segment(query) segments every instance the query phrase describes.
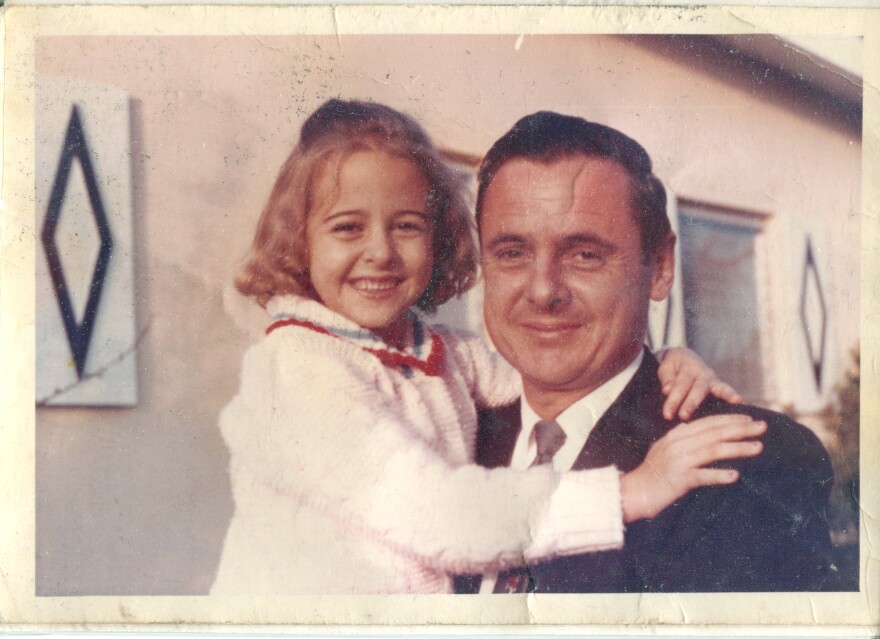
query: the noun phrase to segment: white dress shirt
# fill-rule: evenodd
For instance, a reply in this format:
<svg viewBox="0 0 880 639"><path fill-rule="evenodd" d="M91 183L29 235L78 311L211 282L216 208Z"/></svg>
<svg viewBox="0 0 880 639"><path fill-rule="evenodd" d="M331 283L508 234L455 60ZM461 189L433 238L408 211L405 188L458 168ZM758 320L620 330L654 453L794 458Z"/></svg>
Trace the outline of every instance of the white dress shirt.
<svg viewBox="0 0 880 639"><path fill-rule="evenodd" d="M566 441L553 457L552 463L554 470L561 473L571 470L595 425L631 381L643 360L644 353L641 349L637 356L626 368L596 389L574 403L557 416L555 420L566 434ZM521 430L517 438L509 467L516 469L528 469L537 456L537 446L534 435L534 427L542 419L528 403L524 394L521 399ZM492 593L498 573L486 573L481 583L479 594Z"/></svg>

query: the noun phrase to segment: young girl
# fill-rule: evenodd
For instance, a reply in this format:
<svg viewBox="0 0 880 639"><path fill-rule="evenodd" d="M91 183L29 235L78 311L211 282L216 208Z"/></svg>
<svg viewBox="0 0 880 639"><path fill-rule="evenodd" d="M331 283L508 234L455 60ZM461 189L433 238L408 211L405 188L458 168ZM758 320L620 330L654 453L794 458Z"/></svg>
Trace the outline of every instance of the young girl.
<svg viewBox="0 0 880 639"><path fill-rule="evenodd" d="M623 522L653 515L694 486L735 481L735 471L695 471L718 458L758 454L759 443L733 442L725 455L714 454L709 444L755 436L763 428L740 417L678 426L676 439L661 439L640 468L620 479L615 468L557 474L547 464L520 471L473 466L477 406L499 406L515 400L522 390L517 375L476 338L426 324L414 307L426 312L470 288L476 280L476 256L469 213L459 185L421 129L407 117L382 105L332 100L321 107L304 122L299 143L282 168L258 226L249 261L237 283L240 293L254 297L273 316L265 339L245 354L240 391L220 416L220 427L231 453L230 474L236 509L230 525L212 594L451 593L451 574L496 570L554 556L614 548L622 544ZM665 357L663 372L685 369L678 379L685 388L696 371L711 377L699 361L676 354Z"/></svg>

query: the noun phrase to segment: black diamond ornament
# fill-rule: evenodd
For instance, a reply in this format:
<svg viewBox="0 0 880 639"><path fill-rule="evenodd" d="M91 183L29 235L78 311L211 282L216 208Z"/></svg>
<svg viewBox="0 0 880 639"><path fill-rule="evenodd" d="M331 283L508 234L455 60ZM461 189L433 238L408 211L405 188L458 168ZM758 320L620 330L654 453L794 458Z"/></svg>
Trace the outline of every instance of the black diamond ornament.
<svg viewBox="0 0 880 639"><path fill-rule="evenodd" d="M810 238L808 236L807 241L806 254L803 272L800 305L800 313L807 349L812 366L817 389L821 389L821 382L824 362L827 322L827 311L818 270L814 257ZM818 297L819 317L820 327L811 327L807 311L807 299L810 289L810 279L815 283L815 289ZM813 343L810 337L811 332L818 328L819 334L818 349L814 349Z"/></svg>
<svg viewBox="0 0 880 639"><path fill-rule="evenodd" d="M53 184L41 236L55 292L78 377L83 377L93 329L113 244L77 105L73 105L61 156ZM81 322L76 318L55 239L55 235L66 192L72 164L75 159L79 161L84 176L90 207L100 237L100 246L91 281L86 305Z"/></svg>

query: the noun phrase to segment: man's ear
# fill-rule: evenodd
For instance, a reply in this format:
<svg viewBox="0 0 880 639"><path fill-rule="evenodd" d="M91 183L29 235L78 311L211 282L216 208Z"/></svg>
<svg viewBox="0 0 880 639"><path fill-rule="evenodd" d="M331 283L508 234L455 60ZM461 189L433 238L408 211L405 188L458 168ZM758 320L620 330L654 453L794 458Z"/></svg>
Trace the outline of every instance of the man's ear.
<svg viewBox="0 0 880 639"><path fill-rule="evenodd" d="M666 299L671 290L674 281L675 263L675 251L676 237L673 233L669 233L657 250L652 262L652 276L650 294L650 298L655 301L661 301Z"/></svg>

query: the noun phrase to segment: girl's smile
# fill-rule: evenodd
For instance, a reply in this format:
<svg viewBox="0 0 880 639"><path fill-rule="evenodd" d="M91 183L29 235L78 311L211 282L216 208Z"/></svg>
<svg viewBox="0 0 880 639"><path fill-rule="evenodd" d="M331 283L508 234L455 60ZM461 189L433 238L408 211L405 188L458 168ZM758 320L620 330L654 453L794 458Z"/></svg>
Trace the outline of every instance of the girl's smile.
<svg viewBox="0 0 880 639"><path fill-rule="evenodd" d="M320 301L330 309L375 332L388 343L394 345L400 340L401 317L418 300L429 284L433 265L432 250L432 218L426 207L430 185L422 172L409 160L380 151L358 151L336 162L329 161L319 173L313 191L315 206L308 216L307 227L310 279Z"/></svg>
<svg viewBox="0 0 880 639"><path fill-rule="evenodd" d="M392 291L403 281L400 278L394 277L388 278L357 278L350 281L351 285L359 291L365 294L380 298Z"/></svg>

